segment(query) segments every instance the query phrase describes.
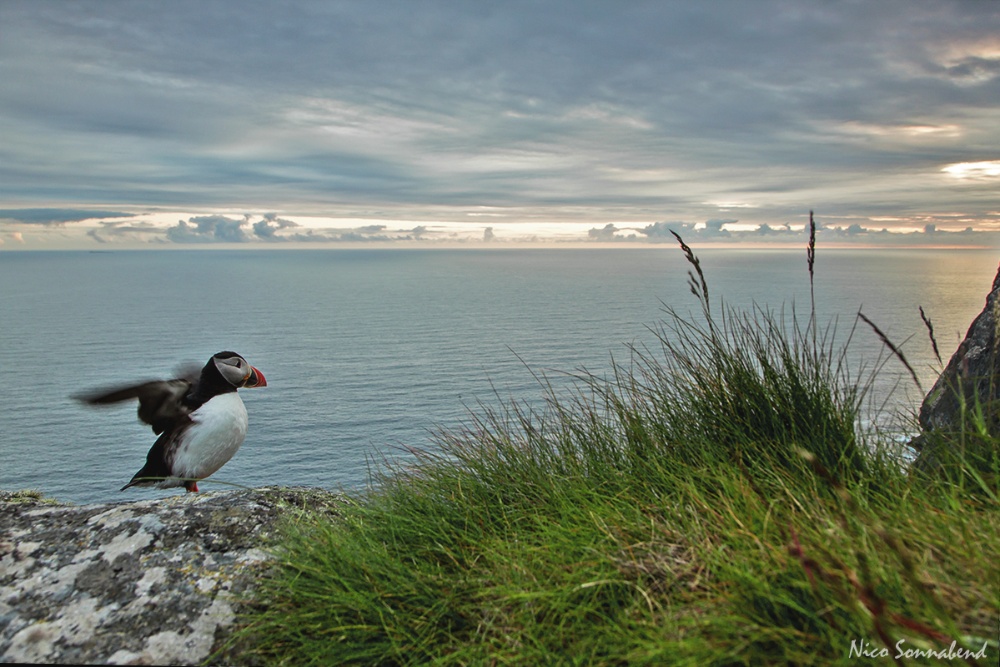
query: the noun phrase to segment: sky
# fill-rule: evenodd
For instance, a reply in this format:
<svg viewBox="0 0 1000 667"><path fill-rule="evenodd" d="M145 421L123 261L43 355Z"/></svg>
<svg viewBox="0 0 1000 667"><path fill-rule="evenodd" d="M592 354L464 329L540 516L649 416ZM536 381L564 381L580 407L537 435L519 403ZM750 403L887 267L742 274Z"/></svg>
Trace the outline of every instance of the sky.
<svg viewBox="0 0 1000 667"><path fill-rule="evenodd" d="M822 238L843 243L1000 246L1000 2L989 0L722 0L458 2L448 0L259 2L255 0L89 1L1 0L0 5L0 249L349 243L516 242L647 243L673 240L670 230L703 242L800 242L812 209Z"/></svg>

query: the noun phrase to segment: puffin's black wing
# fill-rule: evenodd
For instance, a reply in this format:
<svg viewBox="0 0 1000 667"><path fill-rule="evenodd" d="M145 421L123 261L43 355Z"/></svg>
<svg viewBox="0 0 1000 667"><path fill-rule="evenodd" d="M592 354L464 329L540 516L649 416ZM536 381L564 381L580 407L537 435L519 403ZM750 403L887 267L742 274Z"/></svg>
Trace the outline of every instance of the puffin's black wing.
<svg viewBox="0 0 1000 667"><path fill-rule="evenodd" d="M191 410L185 403L184 398L189 392L198 375L196 370L193 375L189 374L172 380L156 380L123 387L98 389L91 392L77 394L75 398L90 405L105 405L135 399L139 400L138 415L143 422L151 425L154 433L159 434L169 430L186 421Z"/></svg>
<svg viewBox="0 0 1000 667"><path fill-rule="evenodd" d="M172 476L172 466L178 444L183 433L192 422L189 417L184 417L172 430L161 434L149 451L144 465L121 490L122 491L133 486L153 486L167 478Z"/></svg>

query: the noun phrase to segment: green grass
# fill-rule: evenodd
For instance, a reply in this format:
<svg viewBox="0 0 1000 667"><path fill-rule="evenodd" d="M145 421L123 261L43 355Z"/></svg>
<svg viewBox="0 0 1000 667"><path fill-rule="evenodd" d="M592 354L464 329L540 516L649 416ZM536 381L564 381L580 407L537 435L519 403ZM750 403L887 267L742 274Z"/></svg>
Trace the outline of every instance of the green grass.
<svg viewBox="0 0 1000 667"><path fill-rule="evenodd" d="M954 446L948 464L916 475L902 468L887 437L860 428L872 379L847 368L845 348L834 348L834 331L765 310L710 312L706 281L691 250L682 244L692 264L692 289L704 309L698 318L667 311L656 350L635 349L608 379L579 373L573 392L558 392L547 385L544 410L515 405L481 406L463 428L437 434L434 448L418 454L416 463L382 466L369 493L356 496L333 519L302 512L289 517L272 574L259 586L241 638L253 638L250 656L277 665L529 665L604 664L608 665L859 664L851 645L871 652L943 648L988 649L978 664L998 663L1000 518L995 477L999 458L997 434L971 428L977 459L973 467Z"/></svg>

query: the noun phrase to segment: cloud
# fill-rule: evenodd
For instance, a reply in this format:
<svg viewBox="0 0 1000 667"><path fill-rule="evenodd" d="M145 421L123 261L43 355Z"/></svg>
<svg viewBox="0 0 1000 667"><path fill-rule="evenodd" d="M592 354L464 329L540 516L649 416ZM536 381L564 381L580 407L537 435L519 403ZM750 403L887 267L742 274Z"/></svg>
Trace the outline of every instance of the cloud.
<svg viewBox="0 0 1000 667"><path fill-rule="evenodd" d="M992 181L994 183L1000 182L1000 160L988 160L990 161L966 162L950 164L941 169L941 171L956 179L961 179L976 180L986 182Z"/></svg>
<svg viewBox="0 0 1000 667"><path fill-rule="evenodd" d="M112 221L102 221L100 227L88 229L86 235L99 243L111 243L125 240L143 242L162 242L163 229L146 222L139 222L128 224Z"/></svg>
<svg viewBox="0 0 1000 667"><path fill-rule="evenodd" d="M352 243L361 242L383 242L392 240L388 236L379 234L370 234L359 231L350 231L346 232L342 232L328 239L340 242L348 242Z"/></svg>
<svg viewBox="0 0 1000 667"><path fill-rule="evenodd" d="M24 208L20 209L0 209L0 220L23 224L50 225L63 225L67 223L113 218L126 218L135 217L134 213L106 210L73 209L53 208Z"/></svg>
<svg viewBox="0 0 1000 667"><path fill-rule="evenodd" d="M664 221L656 222L636 230L651 242L676 242L671 232L682 233L687 238L716 239L729 239L733 234L723 227L727 224L739 223L739 219L708 219L701 225L679 221L668 222Z"/></svg>
<svg viewBox="0 0 1000 667"><path fill-rule="evenodd" d="M702 231L703 236L718 237L731 237L729 230L724 229L724 225L738 223L739 219L711 219L706 221L705 227Z"/></svg>
<svg viewBox="0 0 1000 667"><path fill-rule="evenodd" d="M685 231L692 228L692 226L682 222L664 222L655 222L645 227L639 231L651 240L656 239L666 239L675 240L670 231Z"/></svg>
<svg viewBox="0 0 1000 667"><path fill-rule="evenodd" d="M593 228L588 231L588 239L600 241L610 241L616 239L616 233L620 230L612 223L608 223L602 228Z"/></svg>
<svg viewBox="0 0 1000 667"><path fill-rule="evenodd" d="M262 219L252 224L252 229L254 234L257 238L265 240L280 240L283 238L277 235L279 231L289 228L298 227L299 224L291 220L283 219L272 213L264 214Z"/></svg>
<svg viewBox="0 0 1000 667"><path fill-rule="evenodd" d="M5 29L0 65L6 74L0 92L0 200L75 208L145 206L184 211L270 210L275 206L316 215L363 209L392 210L400 221L434 220L428 209L454 211L453 221L482 206L498 213L497 224L523 219L619 226L654 241L662 230L643 230L651 219L718 220L729 214L721 202L741 202L741 225L777 227L812 207L840 218L894 215L890 228L917 228L920 215L960 210L976 221L1000 206L994 183L981 171L950 179L946 165L991 163L997 122L996 85L1000 69L995 46L1000 19L990 3L883 2L846 4L781 0L654 3L456 3L444 1L368 3L221 1L212 12L192 0L150 4L6 0L0 10ZM324 236L283 226L277 218L206 226L190 218L172 230L170 240L183 243L267 241ZM395 238L391 219L385 230L330 233ZM700 228L705 237L733 231L726 223ZM56 216L26 224L56 224L83 220Z"/></svg>
<svg viewBox="0 0 1000 667"><path fill-rule="evenodd" d="M267 213L254 222L254 215L246 214L239 218L216 214L190 217L160 231L166 241L182 244L278 242L315 243L352 243L387 242L405 240L418 240L436 233L424 226L399 230L389 230L386 224L370 224L347 228L303 228L301 224L289 218L280 217L273 213ZM90 235L99 241L109 232L121 235L128 231L147 232L155 228L144 225L133 229L106 226L99 230L93 230Z"/></svg>
<svg viewBox="0 0 1000 667"><path fill-rule="evenodd" d="M1000 76L1000 57L989 57L969 56L956 63L943 68L947 75L963 82L977 83L990 81Z"/></svg>
<svg viewBox="0 0 1000 667"><path fill-rule="evenodd" d="M248 223L248 218L234 219L219 215L193 217L186 221L181 220L174 226L167 229L166 234L169 239L177 243L196 243L219 242L242 243L251 239L244 228Z"/></svg>

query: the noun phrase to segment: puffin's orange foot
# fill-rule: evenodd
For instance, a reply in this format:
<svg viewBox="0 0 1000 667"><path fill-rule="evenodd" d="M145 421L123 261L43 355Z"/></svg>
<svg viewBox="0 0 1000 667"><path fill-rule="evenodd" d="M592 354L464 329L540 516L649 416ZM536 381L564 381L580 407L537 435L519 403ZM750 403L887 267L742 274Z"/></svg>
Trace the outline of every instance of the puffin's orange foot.
<svg viewBox="0 0 1000 667"><path fill-rule="evenodd" d="M196 493L199 492L198 486L196 481L188 481L184 483L187 492L192 492Z"/></svg>

